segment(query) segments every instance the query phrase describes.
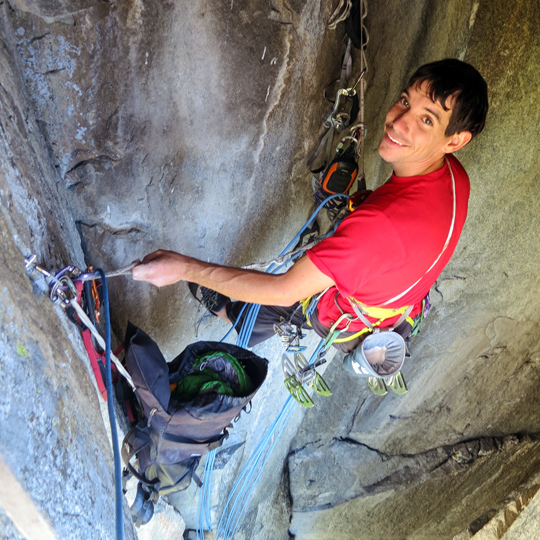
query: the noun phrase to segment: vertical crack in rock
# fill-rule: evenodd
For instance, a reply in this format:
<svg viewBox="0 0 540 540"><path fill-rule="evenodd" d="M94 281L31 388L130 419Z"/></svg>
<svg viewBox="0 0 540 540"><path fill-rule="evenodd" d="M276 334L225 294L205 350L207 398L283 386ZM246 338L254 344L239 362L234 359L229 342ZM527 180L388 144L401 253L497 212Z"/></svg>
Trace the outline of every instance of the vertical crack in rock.
<svg viewBox="0 0 540 540"><path fill-rule="evenodd" d="M290 35L287 35L285 42L285 51L284 58L282 62L273 88L269 95L270 99L267 109L262 122L262 129L254 155L254 160L255 166L259 163L260 157L264 148L264 144L265 138L268 132L268 121L273 111L279 104L283 94L286 89L286 84L285 84L290 53L291 45ZM254 183L256 175L258 174L256 167L255 167L248 181L248 185Z"/></svg>

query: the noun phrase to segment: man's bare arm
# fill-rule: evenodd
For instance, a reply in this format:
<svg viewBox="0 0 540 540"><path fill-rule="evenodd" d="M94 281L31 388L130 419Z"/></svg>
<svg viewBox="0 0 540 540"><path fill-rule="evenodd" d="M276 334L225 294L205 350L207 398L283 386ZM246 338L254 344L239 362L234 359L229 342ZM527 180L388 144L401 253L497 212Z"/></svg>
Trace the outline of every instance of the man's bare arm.
<svg viewBox="0 0 540 540"><path fill-rule="evenodd" d="M288 306L334 285L333 280L323 273L305 256L292 266L285 274L273 275L250 270L222 266L204 262L172 251L159 250L145 257L142 263L132 269L133 279L149 282L159 287L165 286L182 280L194 282L235 299L248 302L269 305Z"/></svg>

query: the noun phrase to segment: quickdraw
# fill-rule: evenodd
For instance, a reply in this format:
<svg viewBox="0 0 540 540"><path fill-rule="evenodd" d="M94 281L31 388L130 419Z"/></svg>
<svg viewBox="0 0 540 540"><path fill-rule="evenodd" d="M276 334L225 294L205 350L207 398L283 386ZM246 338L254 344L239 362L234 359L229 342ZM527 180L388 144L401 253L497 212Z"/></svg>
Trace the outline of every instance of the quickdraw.
<svg viewBox="0 0 540 540"><path fill-rule="evenodd" d="M364 74L363 71L353 87L349 88L339 89L337 92L333 107L328 112L323 121L323 126L328 129L334 128L339 133L351 125L352 121L357 117L359 110L358 96L355 88L358 83Z"/></svg>

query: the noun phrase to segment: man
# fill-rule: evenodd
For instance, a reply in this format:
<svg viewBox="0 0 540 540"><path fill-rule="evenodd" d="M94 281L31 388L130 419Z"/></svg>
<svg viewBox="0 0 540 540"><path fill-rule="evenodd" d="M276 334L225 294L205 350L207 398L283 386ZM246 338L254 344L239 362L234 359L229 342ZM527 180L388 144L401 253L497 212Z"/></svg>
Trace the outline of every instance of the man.
<svg viewBox="0 0 540 540"><path fill-rule="evenodd" d="M449 260L456 246L465 221L470 188L468 176L453 154L483 130L488 107L487 85L475 68L459 60L447 59L420 67L411 78L407 87L386 115L384 133L378 148L379 155L393 166L393 174L388 182L376 190L339 226L334 235L311 249L284 274L274 275L206 263L178 253L160 250L147 256L132 271L133 278L162 286L184 280L201 285L189 287L214 314L233 322L238 318L243 302L262 304L249 346L273 336L273 323L294 312L293 323L302 324L303 318L297 303L322 292L309 324L323 337L344 312L352 315L353 322L342 321L338 347L345 352L354 349L366 334L366 325L357 314L359 309L374 326L387 327L408 315L408 326L399 333L410 333L413 319L422 313L424 299Z"/></svg>

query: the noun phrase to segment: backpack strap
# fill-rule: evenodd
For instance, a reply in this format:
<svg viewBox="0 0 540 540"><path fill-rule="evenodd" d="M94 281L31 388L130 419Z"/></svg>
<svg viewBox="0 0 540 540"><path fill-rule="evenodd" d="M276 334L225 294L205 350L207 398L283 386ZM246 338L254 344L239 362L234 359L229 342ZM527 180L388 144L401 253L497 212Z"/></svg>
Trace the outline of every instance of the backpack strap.
<svg viewBox="0 0 540 540"><path fill-rule="evenodd" d="M141 451L151 445L151 439L148 433L144 432L138 426L134 426L126 435L123 441L121 452L123 461L127 466L133 456L134 456ZM134 444L134 439L138 440L138 444ZM135 435L136 430L137 432L136 438Z"/></svg>
<svg viewBox="0 0 540 540"><path fill-rule="evenodd" d="M171 442L186 444L199 445L199 446L208 448L208 451L221 445L228 436L228 432L225 428L224 432L204 442L201 442L191 438L180 435L166 433L166 432L161 435L161 439Z"/></svg>
<svg viewBox="0 0 540 540"><path fill-rule="evenodd" d="M158 479L149 480L134 467L131 463L131 459L137 454L151 445L152 443L150 436L147 432L141 430L135 425L127 434L123 440L121 452L123 462L129 471L139 482L151 487L157 483ZM134 444L134 440L139 442L138 444Z"/></svg>

